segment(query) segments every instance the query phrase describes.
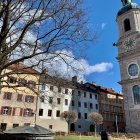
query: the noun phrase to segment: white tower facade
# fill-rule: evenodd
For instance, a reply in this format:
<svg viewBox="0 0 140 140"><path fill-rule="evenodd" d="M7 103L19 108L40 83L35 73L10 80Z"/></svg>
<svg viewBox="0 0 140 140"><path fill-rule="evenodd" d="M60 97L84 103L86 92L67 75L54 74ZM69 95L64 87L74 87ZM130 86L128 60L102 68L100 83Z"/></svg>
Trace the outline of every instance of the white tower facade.
<svg viewBox="0 0 140 140"><path fill-rule="evenodd" d="M140 132L140 10L139 6L135 3L132 2L132 0L121 0L122 2L122 7L119 11L116 19L118 26L119 36L118 41L116 45L118 48L118 55L117 59L118 59L120 65L120 69L121 79L120 83L122 86L122 91L124 95L124 105L125 111L126 127L126 131L129 132Z"/></svg>

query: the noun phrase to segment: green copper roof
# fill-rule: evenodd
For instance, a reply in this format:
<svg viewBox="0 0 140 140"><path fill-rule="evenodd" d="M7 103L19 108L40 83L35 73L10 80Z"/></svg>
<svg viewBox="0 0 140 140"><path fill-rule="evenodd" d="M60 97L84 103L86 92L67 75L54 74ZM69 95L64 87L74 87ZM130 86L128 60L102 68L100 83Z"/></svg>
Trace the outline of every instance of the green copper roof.
<svg viewBox="0 0 140 140"><path fill-rule="evenodd" d="M128 1L128 4L125 4L118 12L117 16L119 16L132 9L139 9L139 7L136 3L132 3Z"/></svg>
<svg viewBox="0 0 140 140"><path fill-rule="evenodd" d="M52 135L53 137L54 133L52 131L42 127L38 125L29 125L27 126L21 126L11 129L4 131L5 134L25 134L40 135Z"/></svg>
<svg viewBox="0 0 140 140"><path fill-rule="evenodd" d="M124 6L128 4L132 3L133 0L121 0L123 6Z"/></svg>

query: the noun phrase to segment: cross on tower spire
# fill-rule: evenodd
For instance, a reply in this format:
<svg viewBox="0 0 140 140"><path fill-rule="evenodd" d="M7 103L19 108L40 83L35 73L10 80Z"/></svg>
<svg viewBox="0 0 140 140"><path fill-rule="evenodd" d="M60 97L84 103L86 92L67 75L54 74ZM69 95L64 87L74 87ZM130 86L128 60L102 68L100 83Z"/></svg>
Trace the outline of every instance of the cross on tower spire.
<svg viewBox="0 0 140 140"><path fill-rule="evenodd" d="M124 6L130 3L132 3L133 0L121 0L121 1L123 5Z"/></svg>

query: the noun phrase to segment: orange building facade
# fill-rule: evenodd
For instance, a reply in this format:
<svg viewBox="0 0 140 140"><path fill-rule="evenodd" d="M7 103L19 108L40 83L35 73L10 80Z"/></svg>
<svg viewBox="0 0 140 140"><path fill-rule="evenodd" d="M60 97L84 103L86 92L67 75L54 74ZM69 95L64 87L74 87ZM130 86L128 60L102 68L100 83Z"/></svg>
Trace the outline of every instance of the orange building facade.
<svg viewBox="0 0 140 140"><path fill-rule="evenodd" d="M125 126L124 109L124 104L123 95L115 92L114 90L110 88L106 88L101 86L99 86L100 97L99 101L100 109L99 111L102 115L104 119L103 122L102 126L101 126L103 130L107 130L109 132L124 132L125 130Z"/></svg>

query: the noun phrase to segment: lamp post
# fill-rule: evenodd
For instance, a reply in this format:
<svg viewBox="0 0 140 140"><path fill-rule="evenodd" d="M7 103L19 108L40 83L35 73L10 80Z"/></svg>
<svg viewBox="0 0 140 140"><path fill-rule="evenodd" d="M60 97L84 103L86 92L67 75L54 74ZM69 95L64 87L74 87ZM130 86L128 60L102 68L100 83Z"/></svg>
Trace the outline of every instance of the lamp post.
<svg viewBox="0 0 140 140"><path fill-rule="evenodd" d="M118 117L116 113L116 126L117 136L118 134Z"/></svg>

